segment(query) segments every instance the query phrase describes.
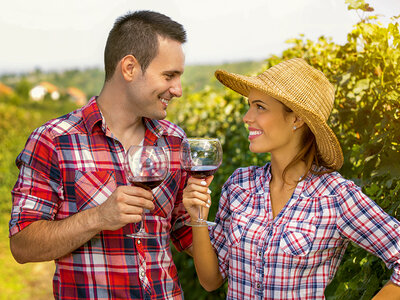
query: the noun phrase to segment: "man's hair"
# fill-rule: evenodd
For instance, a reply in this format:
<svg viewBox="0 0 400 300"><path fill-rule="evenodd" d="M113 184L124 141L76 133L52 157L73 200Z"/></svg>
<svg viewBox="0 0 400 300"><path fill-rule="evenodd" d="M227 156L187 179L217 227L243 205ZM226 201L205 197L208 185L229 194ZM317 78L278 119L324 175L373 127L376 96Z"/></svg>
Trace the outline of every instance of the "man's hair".
<svg viewBox="0 0 400 300"><path fill-rule="evenodd" d="M105 81L109 80L113 75L117 65L121 59L127 55L133 55L138 61L143 72L145 72L151 61L155 58L158 53L158 36L171 39L182 43L186 43L186 32L181 24L177 23L167 16L157 12L147 11L142 11L130 12L118 18L115 22L113 27L110 32L107 40L104 54L105 72Z"/></svg>

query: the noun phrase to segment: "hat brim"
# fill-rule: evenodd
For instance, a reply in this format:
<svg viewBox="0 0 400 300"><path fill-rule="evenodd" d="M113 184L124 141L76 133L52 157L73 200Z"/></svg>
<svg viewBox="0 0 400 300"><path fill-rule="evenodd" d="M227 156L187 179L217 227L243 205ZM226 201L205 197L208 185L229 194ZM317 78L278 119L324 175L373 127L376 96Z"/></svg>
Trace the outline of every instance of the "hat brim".
<svg viewBox="0 0 400 300"><path fill-rule="evenodd" d="M262 82L257 76L246 76L227 72L223 70L217 70L215 73L216 78L224 85L247 98L251 89L256 89L278 100L295 112L300 117L303 119L315 136L318 150L321 157L327 167L337 170L340 169L343 164L343 154L338 139L332 130L323 119L309 110L296 104L285 97L285 91L281 90L274 82L265 78L264 77Z"/></svg>

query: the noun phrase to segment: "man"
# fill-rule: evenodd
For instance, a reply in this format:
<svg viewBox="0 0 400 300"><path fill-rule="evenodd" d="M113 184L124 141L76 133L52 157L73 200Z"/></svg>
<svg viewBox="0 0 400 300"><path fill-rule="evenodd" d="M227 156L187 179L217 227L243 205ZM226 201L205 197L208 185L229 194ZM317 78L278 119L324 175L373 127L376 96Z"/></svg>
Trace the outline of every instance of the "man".
<svg viewBox="0 0 400 300"><path fill-rule="evenodd" d="M188 217L182 203L182 190L187 177L181 172L179 160L179 146L185 134L178 126L164 120L168 103L175 97L180 97L182 93L180 77L184 70L184 57L182 45L186 40L186 34L182 26L164 15L149 11L138 11L118 18L110 32L105 49L105 83L99 96L91 99L87 105L76 111L47 123L33 132L16 162L20 170L17 182L12 192L13 204L10 226L10 246L15 259L20 263L55 260L56 269L53 281L55 299L179 299L183 297L169 246L170 238L179 251L191 249L191 231L184 223ZM128 185L123 170L124 153L132 145L142 144L163 146L170 158L170 174L159 188L153 191L158 201L155 208L152 191ZM125 235L138 231L134 223L140 222L143 209L149 209L153 212L146 215L147 230L158 235L156 239L134 239Z"/></svg>

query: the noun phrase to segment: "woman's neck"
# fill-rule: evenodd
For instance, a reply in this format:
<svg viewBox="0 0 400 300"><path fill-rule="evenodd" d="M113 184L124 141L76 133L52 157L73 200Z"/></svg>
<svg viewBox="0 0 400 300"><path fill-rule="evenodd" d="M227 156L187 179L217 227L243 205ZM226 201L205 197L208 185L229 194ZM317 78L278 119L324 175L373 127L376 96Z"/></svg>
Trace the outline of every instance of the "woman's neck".
<svg viewBox="0 0 400 300"><path fill-rule="evenodd" d="M284 189L289 188L297 186L299 179L303 177L307 169L305 161L300 161L286 170L286 173L284 174L285 169L289 164L293 158L287 159L283 159L279 160L274 158L274 156L271 156L271 175L272 177L271 182L273 181L275 186Z"/></svg>

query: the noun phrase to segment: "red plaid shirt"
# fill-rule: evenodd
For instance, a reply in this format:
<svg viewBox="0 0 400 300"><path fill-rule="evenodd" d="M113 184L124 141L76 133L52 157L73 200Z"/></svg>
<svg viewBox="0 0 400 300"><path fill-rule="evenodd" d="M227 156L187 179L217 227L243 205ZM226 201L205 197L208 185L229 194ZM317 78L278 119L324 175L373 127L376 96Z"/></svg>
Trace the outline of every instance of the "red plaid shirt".
<svg viewBox="0 0 400 300"><path fill-rule="evenodd" d="M353 242L382 259L388 267L394 270L391 280L400 286L400 222L386 213L374 202L362 193L360 189L352 181L344 179L338 172L321 175L311 175L298 184L291 198L277 216L273 219L269 188L271 178L270 165L263 167L249 167L236 170L223 187L216 220L217 225L211 229L210 238L218 254L221 274L228 279L229 285L227 299L294 299L324 299L324 291L334 276L349 242Z"/></svg>
<svg viewBox="0 0 400 300"><path fill-rule="evenodd" d="M157 239L139 240L123 236L138 230L135 225L129 224L117 231L102 231L72 253L56 261L56 269L53 281L55 299L182 299L182 293L176 268L173 262L170 247L170 239L179 251L188 248L192 242L191 229L183 224L188 217L182 203L182 191L186 181L186 175L181 171L179 157L179 147L185 134L179 127L165 120L158 121L145 119L146 130L144 144L149 145L157 144L164 147L170 158L170 173L162 185L152 192L157 199L155 211L146 215L146 225L149 232L158 234ZM61 220L83 210L97 206L104 202L119 185L128 185L123 170L124 148L108 129L97 106L96 99L92 98L88 104L80 109L60 118L50 121L32 133L16 162L20 170L17 182L12 192L13 204L10 225L10 236L15 234L36 220Z"/></svg>

